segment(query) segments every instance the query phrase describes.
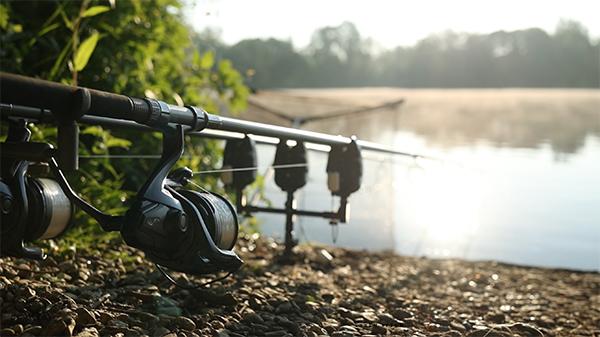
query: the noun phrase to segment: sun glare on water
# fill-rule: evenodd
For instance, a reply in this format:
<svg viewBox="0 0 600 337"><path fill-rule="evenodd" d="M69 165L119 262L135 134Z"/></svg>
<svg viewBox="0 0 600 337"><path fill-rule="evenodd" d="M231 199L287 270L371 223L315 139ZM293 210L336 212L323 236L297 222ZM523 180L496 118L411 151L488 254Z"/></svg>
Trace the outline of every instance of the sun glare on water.
<svg viewBox="0 0 600 337"><path fill-rule="evenodd" d="M470 243L475 238L480 222L480 214L482 199L482 184L478 173L463 169L450 167L446 165L437 165L426 169L416 165L408 169L405 174L405 188L407 192L407 207L403 210L410 219L409 223L414 227L414 254L442 257L454 256L465 257L468 253Z"/></svg>

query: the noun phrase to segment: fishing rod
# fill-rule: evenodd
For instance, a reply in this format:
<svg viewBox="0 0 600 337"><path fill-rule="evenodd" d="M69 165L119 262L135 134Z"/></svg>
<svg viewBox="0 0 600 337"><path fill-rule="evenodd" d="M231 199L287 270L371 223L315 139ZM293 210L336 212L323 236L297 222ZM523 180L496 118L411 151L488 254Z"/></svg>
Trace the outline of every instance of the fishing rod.
<svg viewBox="0 0 600 337"><path fill-rule="evenodd" d="M331 111L315 115L298 117L289 115L284 112L278 110L267 106L253 99L248 99L248 104L260 110L285 120L289 122L293 127L298 128L307 123L355 115L396 108L406 101L402 98L372 106L349 109Z"/></svg>
<svg viewBox="0 0 600 337"><path fill-rule="evenodd" d="M334 224L348 222L348 197L360 188L363 168L361 151L365 150L415 158L429 157L403 152L378 144L357 139L217 116L197 107L172 105L155 99L133 97L86 88L73 86L7 73L0 73L0 111L2 120L8 123L6 139L1 145L0 209L2 216L0 254L39 259L45 258L44 252L37 247L25 246L24 242L53 238L65 232L72 223L75 206L93 217L105 231L119 231L127 244L141 250L163 272L163 267L190 274L201 275L223 271L231 273L244 264L234 251L239 226L237 214L252 214L258 212L286 214L285 254L289 254L296 243L293 230L294 215L324 217ZM78 195L71 187L63 173L78 170L79 123L162 133L162 154L153 170L132 201L127 213L120 215L106 214ZM188 168L172 169L183 152L185 134L226 140L221 179L227 188L236 194L235 206L224 197L205 190L197 191L186 187L193 184L194 172ZM340 199L338 211L313 211L296 209L294 193L306 184L308 171L307 148L310 144L329 147L327 167L329 191ZM256 167L256 140L277 146L274 162L275 182L287 195L285 208L259 207L245 201L244 189L256 180L256 170L244 170L239 168ZM30 141L31 132L26 125L28 121L57 125L57 149L48 143ZM52 177L37 177L33 168L44 163L52 173Z"/></svg>

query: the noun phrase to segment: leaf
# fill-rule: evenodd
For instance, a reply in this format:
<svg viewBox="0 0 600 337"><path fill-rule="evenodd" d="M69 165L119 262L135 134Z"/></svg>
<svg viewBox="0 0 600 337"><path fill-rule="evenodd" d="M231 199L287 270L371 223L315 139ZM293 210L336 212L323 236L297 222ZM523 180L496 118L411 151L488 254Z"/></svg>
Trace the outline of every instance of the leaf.
<svg viewBox="0 0 600 337"><path fill-rule="evenodd" d="M202 57L200 61L200 65L201 69L211 69L214 63L214 53L210 51L208 52L206 52Z"/></svg>
<svg viewBox="0 0 600 337"><path fill-rule="evenodd" d="M110 10L111 9L107 6L94 6L89 8L82 13L81 17L92 17L99 14L103 13Z"/></svg>
<svg viewBox="0 0 600 337"><path fill-rule="evenodd" d="M131 142L129 140L121 138L113 137L111 137L106 140L106 147L109 148L117 147L126 149L130 147L131 146Z"/></svg>
<svg viewBox="0 0 600 337"><path fill-rule="evenodd" d="M45 27L37 33L37 37L40 37L55 29L59 28L59 23L55 23L50 25L49 25Z"/></svg>
<svg viewBox="0 0 600 337"><path fill-rule="evenodd" d="M103 128L102 128L98 126L89 126L85 128L79 133L87 135L93 135L101 138L104 132Z"/></svg>
<svg viewBox="0 0 600 337"><path fill-rule="evenodd" d="M75 70L80 71L84 69L87 64L89 59L93 52L99 39L99 33L95 32L84 41L79 47L74 58Z"/></svg>
<svg viewBox="0 0 600 337"><path fill-rule="evenodd" d="M9 17L8 10L4 5L0 4L0 28L5 29L6 29L8 25Z"/></svg>

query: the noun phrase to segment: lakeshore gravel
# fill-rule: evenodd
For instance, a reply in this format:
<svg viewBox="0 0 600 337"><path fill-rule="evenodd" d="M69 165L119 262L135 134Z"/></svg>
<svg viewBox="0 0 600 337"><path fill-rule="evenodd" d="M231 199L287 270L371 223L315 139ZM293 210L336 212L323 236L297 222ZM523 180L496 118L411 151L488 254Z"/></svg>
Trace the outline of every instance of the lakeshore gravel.
<svg viewBox="0 0 600 337"><path fill-rule="evenodd" d="M237 248L247 264L237 273L221 283L197 290L185 290L171 285L141 253L116 241L93 250L76 250L41 261L7 258L0 259L1 336L216 336L220 337L259 336L463 336L476 337L521 336L600 336L600 277L599 273L525 267L491 262L471 262L459 260L440 260L398 256L388 252L377 253L314 245L299 245L291 259L281 259L283 248L274 241L254 234L241 238ZM191 285L209 280L173 273L179 282Z"/></svg>

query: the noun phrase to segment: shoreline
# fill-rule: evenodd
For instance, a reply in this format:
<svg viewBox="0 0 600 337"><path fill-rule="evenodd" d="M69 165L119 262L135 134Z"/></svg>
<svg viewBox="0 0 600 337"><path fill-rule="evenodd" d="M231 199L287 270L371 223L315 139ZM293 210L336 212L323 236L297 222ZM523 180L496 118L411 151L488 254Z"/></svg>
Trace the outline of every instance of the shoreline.
<svg viewBox="0 0 600 337"><path fill-rule="evenodd" d="M94 250L78 250L40 262L11 258L0 258L1 336L33 336L46 335L90 337L95 336L322 336L354 336L377 335L412 336L598 336L600 332L600 273L593 272L527 267L495 262L472 262L453 259L445 260L400 256L387 252L368 252L318 245L299 245L290 261L280 260L282 247L273 240L247 234L239 240L238 250L247 264L233 277L207 288L189 291L174 287L136 250L119 244L120 240L100 245ZM174 273L179 283L200 282L205 279Z"/></svg>

